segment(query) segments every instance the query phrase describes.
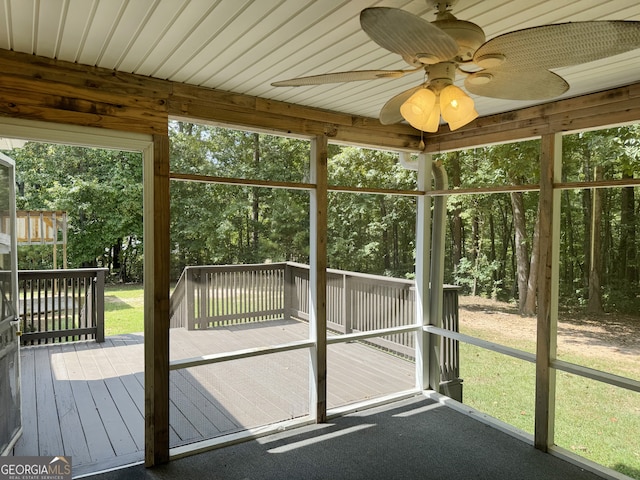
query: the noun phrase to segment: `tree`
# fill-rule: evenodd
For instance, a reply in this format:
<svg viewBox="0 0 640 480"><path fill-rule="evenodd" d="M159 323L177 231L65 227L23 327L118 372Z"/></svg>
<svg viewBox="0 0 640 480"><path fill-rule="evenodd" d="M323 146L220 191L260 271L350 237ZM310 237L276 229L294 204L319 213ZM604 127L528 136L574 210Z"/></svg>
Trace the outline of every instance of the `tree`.
<svg viewBox="0 0 640 480"><path fill-rule="evenodd" d="M28 142L23 148L13 152L16 163L18 190L16 201L19 209L42 210L65 210L68 215L68 262L71 267L121 264L121 269L118 273L123 281L141 279L142 231L142 159L140 154L110 150ZM35 265L31 263L28 268L50 268L50 263ZM114 255L121 255L125 256L114 260Z"/></svg>

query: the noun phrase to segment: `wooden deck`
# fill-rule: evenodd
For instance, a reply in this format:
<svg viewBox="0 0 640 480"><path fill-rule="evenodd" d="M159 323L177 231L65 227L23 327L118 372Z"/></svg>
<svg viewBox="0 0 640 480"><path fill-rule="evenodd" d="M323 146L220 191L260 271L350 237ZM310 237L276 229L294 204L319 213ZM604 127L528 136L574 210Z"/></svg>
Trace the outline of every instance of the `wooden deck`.
<svg viewBox="0 0 640 480"><path fill-rule="evenodd" d="M14 455L69 455L73 457L74 476L141 461L144 449L143 334L128 334L108 338L101 345L92 341L27 347L21 349L24 434L14 449ZM177 446L306 415L309 411L309 352L304 349L170 372L171 446ZM414 364L358 343L348 343L328 346L328 404L331 408L414 388ZM298 322L274 321L202 331L189 331L179 328L171 329L171 358L176 359L284 343L306 338L308 325Z"/></svg>

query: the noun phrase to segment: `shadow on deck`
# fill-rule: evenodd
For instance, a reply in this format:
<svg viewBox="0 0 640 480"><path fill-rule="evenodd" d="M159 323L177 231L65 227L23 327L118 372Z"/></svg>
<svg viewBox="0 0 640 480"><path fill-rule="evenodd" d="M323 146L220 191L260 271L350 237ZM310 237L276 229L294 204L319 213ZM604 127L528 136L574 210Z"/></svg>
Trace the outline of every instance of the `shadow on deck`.
<svg viewBox="0 0 640 480"><path fill-rule="evenodd" d="M329 423L297 428L247 442L173 461L166 465L150 469L137 466L93 476L92 480L151 480L173 478L188 480L206 478L232 480L319 479L348 480L433 479L523 480L595 480L600 478L556 457L546 454L519 440L432 400L419 396L333 419Z"/></svg>
<svg viewBox="0 0 640 480"><path fill-rule="evenodd" d="M79 342L26 347L21 350L24 434L15 447L14 455L72 455L74 476L86 474L142 461L144 456L144 383L143 334L129 334L106 338L105 343ZM309 354L305 349L173 371L170 376L170 406L171 446L174 447L309 415ZM328 352L329 374L328 382L329 408L340 406L414 388L415 369L413 363L359 343L331 345ZM232 351L308 338L308 324L291 320L224 327L203 331L171 330L171 359Z"/></svg>

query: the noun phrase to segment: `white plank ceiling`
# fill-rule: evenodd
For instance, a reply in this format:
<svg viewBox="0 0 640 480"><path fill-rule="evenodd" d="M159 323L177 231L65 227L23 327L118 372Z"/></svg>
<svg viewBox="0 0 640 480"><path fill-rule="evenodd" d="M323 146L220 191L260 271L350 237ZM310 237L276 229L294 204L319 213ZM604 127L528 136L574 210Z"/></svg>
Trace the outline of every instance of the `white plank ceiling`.
<svg viewBox="0 0 640 480"><path fill-rule="evenodd" d="M401 8L430 20L434 20L434 11L426 0L39 0L0 0L0 48L164 79L316 107L352 114L377 118L380 109L390 97L422 82L422 74L408 75L402 78L294 88L276 88L269 85L272 81L307 75L359 69L400 69L408 67L398 56L379 47L359 27L359 12L368 6L389 6ZM452 11L458 18L475 22L484 29L488 39L502 33L543 24L588 20L640 20L640 2L635 0L459 0ZM640 49L608 59L557 70L572 86L563 97L571 97L640 81ZM481 116L507 111L536 103L509 101L475 97L476 107Z"/></svg>

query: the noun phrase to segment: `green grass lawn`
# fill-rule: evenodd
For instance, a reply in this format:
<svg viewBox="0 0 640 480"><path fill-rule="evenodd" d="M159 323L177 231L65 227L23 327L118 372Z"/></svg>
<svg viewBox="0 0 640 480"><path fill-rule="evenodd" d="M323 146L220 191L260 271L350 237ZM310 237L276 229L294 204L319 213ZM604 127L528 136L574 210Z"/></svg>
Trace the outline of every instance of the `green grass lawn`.
<svg viewBox="0 0 640 480"><path fill-rule="evenodd" d="M143 332L144 303L143 286L138 284L133 285L117 285L105 287L105 336L109 336L128 333L134 333Z"/></svg>
<svg viewBox="0 0 640 480"><path fill-rule="evenodd" d="M613 387L562 372L557 372L555 441L558 445L572 452L640 480L640 394ZM531 434L534 430L535 368L534 364L466 344L460 344L461 376L464 380L464 403ZM107 286L105 294L105 335L143 332L143 289L141 285ZM640 379L640 373L633 362L617 364L609 359L584 353L584 355L574 355L563 359L575 363ZM535 351L535 344L529 340L516 339L491 332L491 341L528 351ZM466 328L466 333L482 338L487 336L487 332Z"/></svg>
<svg viewBox="0 0 640 480"><path fill-rule="evenodd" d="M555 442L558 446L636 479L640 479L640 394L560 371L556 376L556 397ZM535 366L531 363L466 344L460 344L460 374L464 381L463 401L470 406L531 434L534 432L535 384ZM631 359L625 362L591 354L585 346L584 354L564 355L563 360L601 370L619 374L636 379L640 377L636 362ZM529 341L497 336L491 331L492 341L531 352L532 345ZM475 336L483 337L483 331L464 332Z"/></svg>

